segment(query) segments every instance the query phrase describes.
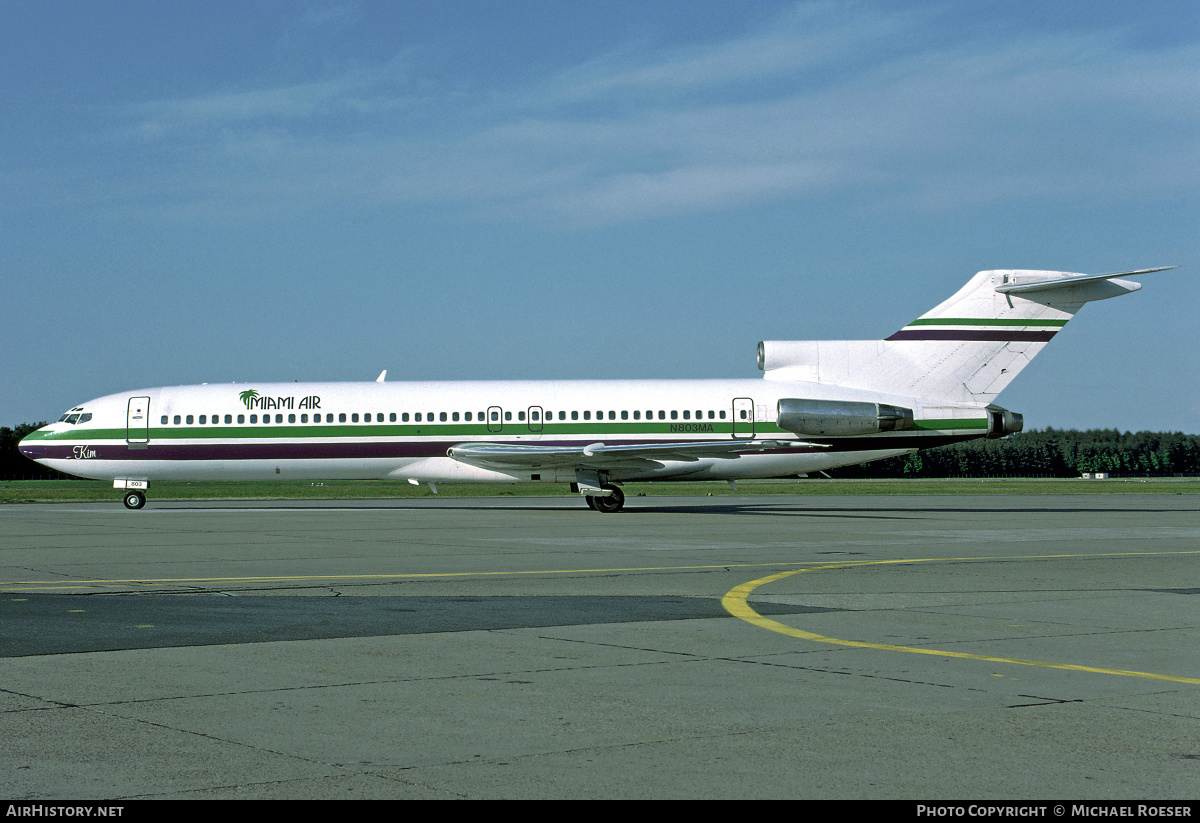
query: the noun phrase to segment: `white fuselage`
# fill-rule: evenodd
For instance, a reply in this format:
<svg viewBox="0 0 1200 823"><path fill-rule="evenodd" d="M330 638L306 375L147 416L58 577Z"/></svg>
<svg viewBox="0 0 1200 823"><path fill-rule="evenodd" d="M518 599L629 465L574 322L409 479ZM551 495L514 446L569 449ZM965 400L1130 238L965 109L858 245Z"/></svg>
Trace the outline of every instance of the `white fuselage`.
<svg viewBox="0 0 1200 823"><path fill-rule="evenodd" d="M755 440L810 441L776 426L778 400L787 397L902 403L916 410L916 428L906 432L887 432L770 452L680 460L663 459L634 467L616 466L606 473L610 480L732 479L789 476L909 452L920 447L986 435L987 413L980 408L924 408L912 399L815 384L755 380L512 381L213 384L135 390L91 400L21 442L23 454L70 475L101 479L178 480L310 480L386 478L419 482L574 482L575 470L567 466L482 468L446 456L455 445L485 443L538 446L621 445Z"/></svg>

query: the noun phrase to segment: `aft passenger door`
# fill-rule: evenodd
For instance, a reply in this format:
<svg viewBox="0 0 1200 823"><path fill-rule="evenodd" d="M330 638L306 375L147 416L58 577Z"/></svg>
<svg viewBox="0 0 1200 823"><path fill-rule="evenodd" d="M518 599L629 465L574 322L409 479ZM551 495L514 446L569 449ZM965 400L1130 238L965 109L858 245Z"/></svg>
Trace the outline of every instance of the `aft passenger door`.
<svg viewBox="0 0 1200 823"><path fill-rule="evenodd" d="M732 428L732 438L737 439L752 439L755 433L754 424L754 406L752 398L734 398L732 410L733 415Z"/></svg>
<svg viewBox="0 0 1200 823"><path fill-rule="evenodd" d="M149 441L149 397L133 397L128 400L127 411L127 443L130 448L146 448Z"/></svg>

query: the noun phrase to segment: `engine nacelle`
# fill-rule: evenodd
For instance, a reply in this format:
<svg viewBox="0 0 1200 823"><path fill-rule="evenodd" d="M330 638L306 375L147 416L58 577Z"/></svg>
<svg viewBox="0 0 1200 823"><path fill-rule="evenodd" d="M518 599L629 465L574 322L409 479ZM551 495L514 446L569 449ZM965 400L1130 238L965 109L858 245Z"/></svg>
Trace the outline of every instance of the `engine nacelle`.
<svg viewBox="0 0 1200 823"><path fill-rule="evenodd" d="M989 425L988 438L994 439L1003 437L1023 430L1023 416L993 404L986 407Z"/></svg>
<svg viewBox="0 0 1200 823"><path fill-rule="evenodd" d="M853 436L908 429L913 427L914 414L912 409L871 402L785 398L778 401L778 426L799 435L814 436Z"/></svg>

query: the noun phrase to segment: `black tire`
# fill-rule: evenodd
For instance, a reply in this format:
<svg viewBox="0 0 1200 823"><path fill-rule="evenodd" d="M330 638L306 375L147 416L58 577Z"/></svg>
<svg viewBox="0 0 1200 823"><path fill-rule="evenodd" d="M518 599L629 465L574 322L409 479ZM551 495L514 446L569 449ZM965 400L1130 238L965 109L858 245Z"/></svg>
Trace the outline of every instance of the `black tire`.
<svg viewBox="0 0 1200 823"><path fill-rule="evenodd" d="M594 497L589 495L584 498L588 507L594 510L596 509L595 501Z"/></svg>
<svg viewBox="0 0 1200 823"><path fill-rule="evenodd" d="M613 513L621 510L624 504L624 493L617 487L609 484L602 487L612 491L611 495L604 497L593 497L594 507L597 511L604 513Z"/></svg>
<svg viewBox="0 0 1200 823"><path fill-rule="evenodd" d="M144 494L139 491L130 491L125 494L124 499L124 504L126 508L133 510L141 509L145 505L146 499Z"/></svg>

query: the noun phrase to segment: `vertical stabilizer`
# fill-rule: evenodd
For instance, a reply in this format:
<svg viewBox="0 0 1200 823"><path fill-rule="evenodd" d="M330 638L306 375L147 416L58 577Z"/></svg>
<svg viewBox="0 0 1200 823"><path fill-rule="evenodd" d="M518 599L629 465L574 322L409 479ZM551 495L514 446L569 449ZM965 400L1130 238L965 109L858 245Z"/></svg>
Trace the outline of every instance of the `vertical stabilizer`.
<svg viewBox="0 0 1200 823"><path fill-rule="evenodd" d="M876 341L771 341L760 344L760 365L767 379L815 382L920 398L954 405L985 406L993 402L997 396L1086 302L1123 295L1142 288L1139 283L1117 278L1163 270L1149 269L1104 275L1028 270L996 270L979 272L956 293L885 340Z"/></svg>

